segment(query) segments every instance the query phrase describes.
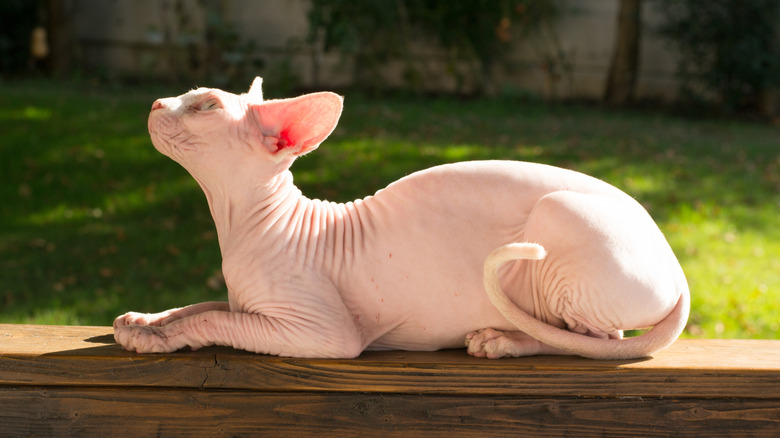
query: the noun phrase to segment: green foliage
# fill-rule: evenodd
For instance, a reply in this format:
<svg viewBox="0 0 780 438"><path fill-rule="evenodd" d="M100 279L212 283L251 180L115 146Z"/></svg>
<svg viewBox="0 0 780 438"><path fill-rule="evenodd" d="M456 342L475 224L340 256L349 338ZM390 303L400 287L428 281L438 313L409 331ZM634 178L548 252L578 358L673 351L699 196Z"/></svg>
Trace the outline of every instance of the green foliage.
<svg viewBox="0 0 780 438"><path fill-rule="evenodd" d="M5 0L0 3L0 75L17 74L27 68L30 57L30 45L32 28L37 24L38 8L37 2L26 0Z"/></svg>
<svg viewBox="0 0 780 438"><path fill-rule="evenodd" d="M590 107L556 106L513 100L395 99L373 100L347 93L345 110L338 128L320 148L297 161L293 167L296 183L308 197L344 201L366 196L408 173L441 163L477 159L514 159L545 163L579 170L610 182L638 199L653 215L680 259L693 295L692 313L686 336L707 337L778 338L777 304L780 299L780 228L776 225L780 198L780 152L777 145L778 128L726 120L687 120L652 112L609 112ZM156 311L207 300L225 300L226 292L219 279L221 261L214 227L204 196L194 180L175 163L155 151L148 137L145 117L154 98L179 94L180 90L106 92L78 86L33 82L0 84L0 176L0 321L67 324L110 324L114 316L129 310Z"/></svg>
<svg viewBox="0 0 780 438"><path fill-rule="evenodd" d="M514 37L525 36L545 22L557 17L558 9L554 0L480 0L476 1L454 0L368 0L357 2L349 0L313 0L309 16L310 31L309 40L314 43L321 40L325 50L338 49L342 55L354 57L355 77L358 85L367 88L377 88L383 86L383 72L393 60L404 64L404 75L408 87L417 91L424 86L426 57L431 56L431 51L425 52L426 46L444 50L449 73L456 77L461 87L467 78L459 77L465 74L457 65L461 63L477 65L468 74L472 76L471 81L479 84L483 91L488 86L494 66L507 52Z"/></svg>
<svg viewBox="0 0 780 438"><path fill-rule="evenodd" d="M681 55L678 68L683 95L695 100L706 100L706 93L716 97L726 109L733 110L757 106L763 92L780 84L780 47L778 43L778 26L780 22L780 3L775 0L660 0L660 9L664 17L664 22L659 29L660 33L671 41Z"/></svg>

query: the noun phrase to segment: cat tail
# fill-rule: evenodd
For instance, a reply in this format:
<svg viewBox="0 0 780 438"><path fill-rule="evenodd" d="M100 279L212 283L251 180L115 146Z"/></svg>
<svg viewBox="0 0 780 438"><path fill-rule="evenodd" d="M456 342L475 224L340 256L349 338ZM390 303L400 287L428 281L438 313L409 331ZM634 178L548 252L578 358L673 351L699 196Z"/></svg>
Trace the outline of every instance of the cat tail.
<svg viewBox="0 0 780 438"><path fill-rule="evenodd" d="M500 267L506 262L516 260L540 260L546 257L546 252L542 246L534 243L515 243L502 246L488 256L484 264L484 285L490 300L500 313L521 331L543 343L574 354L593 359L612 360L634 359L644 357L668 347L676 340L686 325L690 308L690 296L686 287L682 292L673 310L650 330L640 336L622 339L603 339L587 336L549 325L529 315L511 301L501 289L498 272Z"/></svg>

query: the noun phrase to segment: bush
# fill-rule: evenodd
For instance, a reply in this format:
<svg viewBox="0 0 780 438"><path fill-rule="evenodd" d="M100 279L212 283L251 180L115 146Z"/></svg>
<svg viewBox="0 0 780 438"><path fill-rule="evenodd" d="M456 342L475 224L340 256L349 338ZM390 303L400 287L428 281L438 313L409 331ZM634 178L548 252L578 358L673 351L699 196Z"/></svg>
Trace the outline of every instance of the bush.
<svg viewBox="0 0 780 438"><path fill-rule="evenodd" d="M30 59L30 39L33 28L37 23L37 3L26 0L5 0L0 3L0 76L20 74L28 68Z"/></svg>
<svg viewBox="0 0 780 438"><path fill-rule="evenodd" d="M555 0L475 0L367 0L356 2L352 0L313 0L309 15L310 43L322 43L325 51L336 50L354 60L354 78L357 84L365 88L378 88L386 84L383 73L392 61L401 61L406 86L417 91L426 87L425 65L431 53L442 54L447 72L455 78L460 92L464 92L467 84L474 84L478 92L484 92L491 87L491 75L496 64L507 53L513 39L527 35L544 23L554 19L559 12ZM421 52L421 48L432 49L425 53Z"/></svg>
<svg viewBox="0 0 780 438"><path fill-rule="evenodd" d="M675 46L681 56L678 66L678 74L681 80L681 93L683 97L699 101L714 97L729 111L759 107L765 92L777 86L780 79L780 55L777 44L777 32L780 21L780 3L775 0L660 0L660 9L665 21L657 30Z"/></svg>

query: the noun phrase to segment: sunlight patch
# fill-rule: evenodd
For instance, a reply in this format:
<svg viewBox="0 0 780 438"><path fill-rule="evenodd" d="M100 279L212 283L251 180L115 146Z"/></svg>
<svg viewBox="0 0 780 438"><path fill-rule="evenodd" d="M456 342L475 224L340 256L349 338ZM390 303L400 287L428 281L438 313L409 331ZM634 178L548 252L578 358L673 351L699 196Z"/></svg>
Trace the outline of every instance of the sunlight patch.
<svg viewBox="0 0 780 438"><path fill-rule="evenodd" d="M9 111L0 112L0 119L3 119L16 121L29 120L49 120L52 115L52 110L48 108L31 106L24 107L26 108Z"/></svg>

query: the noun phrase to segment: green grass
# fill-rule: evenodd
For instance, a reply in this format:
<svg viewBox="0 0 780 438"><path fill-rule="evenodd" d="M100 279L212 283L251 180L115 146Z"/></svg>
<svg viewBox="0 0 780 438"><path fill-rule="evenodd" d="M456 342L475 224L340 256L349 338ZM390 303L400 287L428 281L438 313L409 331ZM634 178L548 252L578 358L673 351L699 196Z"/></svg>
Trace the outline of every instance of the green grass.
<svg viewBox="0 0 780 438"><path fill-rule="evenodd" d="M347 93L345 113L337 130L318 150L297 161L293 168L298 186L310 197L344 201L364 196L413 171L445 162L494 158L526 160L572 168L597 176L627 191L646 206L666 234L686 272L693 295L692 312L686 337L780 338L776 308L780 298L780 128L730 120L690 120L650 111L610 111L588 106L554 105L514 100L398 99L372 100ZM109 324L115 315L128 310L154 311L210 299L225 299L224 286L215 280L220 268L220 253L205 199L194 181L182 168L153 150L146 129L146 117L153 98L181 93L180 89L153 92L124 89L105 90L47 82L0 83L0 303L0 322L28 322L48 324Z"/></svg>

